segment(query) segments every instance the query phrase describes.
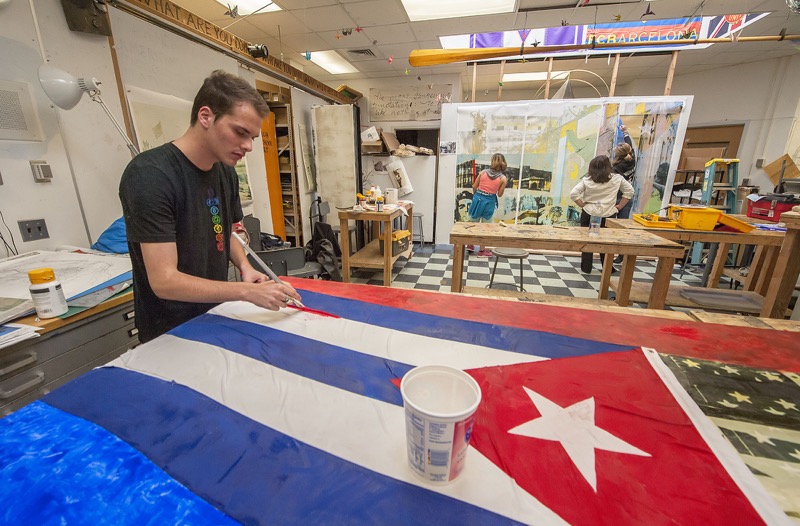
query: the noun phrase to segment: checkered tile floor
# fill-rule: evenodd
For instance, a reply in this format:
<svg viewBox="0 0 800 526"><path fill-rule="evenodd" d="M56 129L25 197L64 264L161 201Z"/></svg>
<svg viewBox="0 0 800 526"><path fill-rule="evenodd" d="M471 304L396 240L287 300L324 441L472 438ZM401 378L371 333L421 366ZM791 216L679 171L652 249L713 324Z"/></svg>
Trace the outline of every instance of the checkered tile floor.
<svg viewBox="0 0 800 526"><path fill-rule="evenodd" d="M527 292L542 293L574 297L597 298L601 272L600 256L595 256L594 271L587 276L580 272L580 256L548 254L530 254L523 264L524 287ZM450 291L452 263L452 245L443 245L419 247L415 244L414 255L405 264L402 258L397 261L393 270L392 287L439 291ZM465 262L466 272L466 287L486 287L489 283L495 257L478 257L469 252ZM519 260L501 258L497 266L493 288L515 290L514 284L519 282L520 268ZM656 269L656 261L638 259L633 277L633 281L651 283ZM374 285L383 285L382 272L369 269L356 269L351 276L351 282ZM687 270L681 277L681 268L676 266L673 272L671 285L701 286L701 275L696 275Z"/></svg>

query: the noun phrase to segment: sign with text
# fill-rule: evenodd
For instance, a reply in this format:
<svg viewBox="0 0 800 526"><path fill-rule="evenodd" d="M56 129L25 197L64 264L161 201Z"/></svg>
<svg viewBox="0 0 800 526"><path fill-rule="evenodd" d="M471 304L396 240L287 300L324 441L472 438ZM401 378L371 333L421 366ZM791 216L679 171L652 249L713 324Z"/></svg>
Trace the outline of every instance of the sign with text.
<svg viewBox="0 0 800 526"><path fill-rule="evenodd" d="M441 119L441 102L449 102L452 90L452 84L434 85L407 86L390 89L372 88L369 93L369 118L371 122L400 121L428 121Z"/></svg>

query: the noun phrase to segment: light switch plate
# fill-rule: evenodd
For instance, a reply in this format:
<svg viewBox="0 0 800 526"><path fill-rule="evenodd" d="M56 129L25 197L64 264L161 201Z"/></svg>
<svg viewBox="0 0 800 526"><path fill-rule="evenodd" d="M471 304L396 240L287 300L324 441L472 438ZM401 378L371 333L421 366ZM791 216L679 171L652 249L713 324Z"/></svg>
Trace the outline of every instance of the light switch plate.
<svg viewBox="0 0 800 526"><path fill-rule="evenodd" d="M51 182L53 178L53 174L50 165L45 162L47 161L40 161L30 161L30 163L33 175L34 181L38 183L45 182Z"/></svg>

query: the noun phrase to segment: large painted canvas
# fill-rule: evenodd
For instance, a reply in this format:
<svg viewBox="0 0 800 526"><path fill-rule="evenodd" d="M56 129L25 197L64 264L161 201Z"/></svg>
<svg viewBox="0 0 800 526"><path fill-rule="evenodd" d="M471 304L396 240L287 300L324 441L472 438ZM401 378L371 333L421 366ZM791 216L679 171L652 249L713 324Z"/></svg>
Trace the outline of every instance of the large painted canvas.
<svg viewBox="0 0 800 526"><path fill-rule="evenodd" d="M570 191L586 173L591 158L603 154L611 156L613 148L623 140L622 127L630 134L637 160L635 178L634 212L655 212L667 205L691 106L691 97L652 97L648 98L616 98L512 102L499 104L455 104L455 118L448 126L443 118L442 141L455 131L456 151L455 166L447 169L455 170L453 212L454 221L469 220L467 211L472 198L472 177L489 167L491 157L495 152L503 153L508 163L506 174L509 181L494 216L494 221L515 221L520 223L578 225L581 210L569 198Z"/></svg>

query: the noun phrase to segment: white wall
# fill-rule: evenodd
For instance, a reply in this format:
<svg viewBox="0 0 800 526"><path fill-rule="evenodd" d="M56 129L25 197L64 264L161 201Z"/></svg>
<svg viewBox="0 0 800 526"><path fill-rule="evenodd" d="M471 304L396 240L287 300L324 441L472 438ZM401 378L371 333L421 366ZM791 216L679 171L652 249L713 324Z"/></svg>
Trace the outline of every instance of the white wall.
<svg viewBox="0 0 800 526"><path fill-rule="evenodd" d="M0 141L0 168L4 183L0 188L0 210L20 252L53 248L60 244L87 246L119 215L116 193L119 172L130 157L123 141L99 105L84 97L72 111L57 110L39 86L37 70L44 60L77 76L95 76L103 80L103 94L112 112L120 113L107 39L101 36L68 32L59 0L36 1L36 13L31 12L31 2L13 1L0 11L0 79L27 83L40 119L44 137L43 142ZM22 243L17 220L44 218L51 238L45 240ZM54 177L51 183L34 183L29 164L29 160L43 160L51 165ZM86 130L85 136L79 137L61 132L74 128L80 122ZM87 234L79 203L79 195L83 203L92 238ZM3 234L8 239L8 232L3 226ZM7 255L0 251L0 258Z"/></svg>
<svg viewBox="0 0 800 526"><path fill-rule="evenodd" d="M45 139L40 142L0 140L0 171L3 181L0 191L0 211L7 226L0 225L4 237L10 242L10 230L20 252L54 248L59 245L89 246L121 213L118 192L119 179L131 156L121 136L101 108L85 95L73 110L59 110L49 100L39 85L37 69L44 62L79 77L97 77L101 82L102 98L121 125L125 122L108 37L69 31L60 0L39 0L32 2L17 0L0 9L0 79L28 84ZM239 65L237 61L209 48L193 43L110 6L109 10L123 87L129 85L192 100L203 79L214 69L222 69L238 75L254 84L255 73ZM271 224L267 194L263 150L259 138L246 159L254 200L249 210L267 225ZM47 240L22 243L17 220L45 218L50 236ZM29 164L29 160L43 160L51 165L54 177L51 183L34 183ZM0 258L8 255L0 247Z"/></svg>
<svg viewBox="0 0 800 526"><path fill-rule="evenodd" d="M372 173L375 160L381 160L388 163L398 160L402 161L411 180L414 191L403 197L414 202L414 213L423 214L423 225L426 241L433 241L434 229L435 194L437 175L437 152L435 156L398 157L388 156L362 156L362 180L367 188L370 183L380 185L382 189L392 185L387 173ZM460 74L422 76L422 81L411 75L395 78L359 80L349 80L347 85L362 93L364 97L357 102L360 108L362 130L374 125L389 133L404 129L438 129L442 124L440 120L424 121L387 121L373 122L369 120L369 94L370 88L396 89L405 86L417 86L421 83L439 86L449 84L453 85L450 96L452 102L458 102L462 92L462 87ZM442 239L436 237L438 243L447 243L446 238Z"/></svg>

